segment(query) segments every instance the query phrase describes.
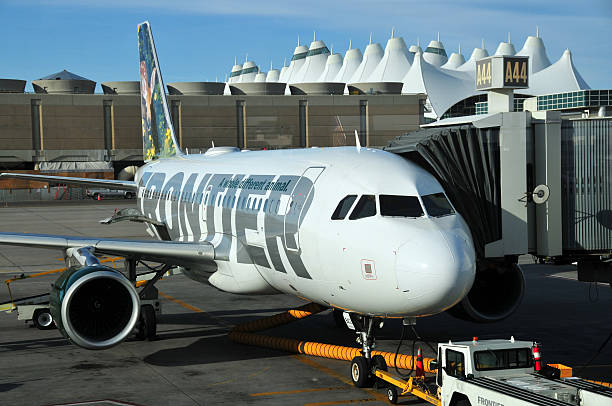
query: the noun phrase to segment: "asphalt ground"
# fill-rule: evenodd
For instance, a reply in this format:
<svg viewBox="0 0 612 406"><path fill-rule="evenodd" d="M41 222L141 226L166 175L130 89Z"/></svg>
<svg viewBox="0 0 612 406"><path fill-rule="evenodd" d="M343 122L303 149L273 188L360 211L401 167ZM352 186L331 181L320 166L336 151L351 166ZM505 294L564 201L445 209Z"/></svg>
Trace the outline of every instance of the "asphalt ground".
<svg viewBox="0 0 612 406"><path fill-rule="evenodd" d="M225 336L233 325L277 313L305 303L302 299L286 295L246 296L228 294L178 275L161 281L156 285L162 293L163 314L159 318L157 341L141 341L131 338L111 349L100 351L83 350L63 339L56 330L41 331L17 319L16 313L0 313L0 405L110 404L171 405L259 404L266 405L327 405L361 403L376 405L387 404L382 391L354 388L350 382L348 362L300 355L232 343ZM527 283L524 301L516 313L502 322L484 325L461 321L444 314L417 320L418 334L430 343L489 338L510 338L541 341L544 362L568 364L583 377L612 382L612 342L597 352L612 331L612 289L607 285L576 282L572 266L535 265L526 257L521 260ZM101 202L25 204L0 207L0 231L42 233L110 237L149 238L141 224L127 222L102 226L97 220L110 216L115 209L134 205L133 201L114 200ZM356 345L353 332L336 326L328 311L266 332L264 334L349 346ZM0 279L63 267L62 253L53 250L0 246ZM14 297L45 293L56 276L51 275L11 283ZM399 321L389 321L378 334L377 349L394 352L398 344L401 327ZM8 293L3 283L0 287L0 303L8 299ZM415 405L424 403L408 396L399 403ZM423 344L424 356L433 356L432 350ZM409 342L402 347L403 354L412 352ZM588 367L582 367L597 354Z"/></svg>

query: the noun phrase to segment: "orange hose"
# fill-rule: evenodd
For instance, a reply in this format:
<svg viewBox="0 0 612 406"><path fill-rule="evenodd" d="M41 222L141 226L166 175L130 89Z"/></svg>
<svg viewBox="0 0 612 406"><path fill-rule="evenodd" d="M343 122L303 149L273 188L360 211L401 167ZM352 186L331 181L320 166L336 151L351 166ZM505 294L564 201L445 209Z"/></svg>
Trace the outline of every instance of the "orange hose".
<svg viewBox="0 0 612 406"><path fill-rule="evenodd" d="M233 328L228 337L231 341L242 344L252 345L289 352L333 359L351 361L354 357L362 355L361 350L357 348L333 345L322 343L306 341L302 341L295 339L270 336L255 334L255 332L275 327L295 321L326 310L327 309L312 302L303 306L278 314L238 325ZM412 369L417 358L404 354L397 354L397 368ZM372 351L372 355L379 355L383 356L387 365L392 368L396 366L394 353L378 351ZM432 358L423 358L424 372L436 372L431 367Z"/></svg>

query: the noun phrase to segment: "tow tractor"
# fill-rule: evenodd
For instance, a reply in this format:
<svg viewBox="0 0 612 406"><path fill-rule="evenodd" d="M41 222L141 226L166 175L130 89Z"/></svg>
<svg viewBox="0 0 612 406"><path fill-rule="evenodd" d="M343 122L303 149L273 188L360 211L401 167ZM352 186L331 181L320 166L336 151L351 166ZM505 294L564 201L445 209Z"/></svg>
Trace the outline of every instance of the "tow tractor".
<svg viewBox="0 0 612 406"><path fill-rule="evenodd" d="M529 341L510 340L499 339L459 342L438 343L437 360L430 362L430 367L436 370L436 376L430 378L411 376L407 381L388 372L383 360L373 363L372 373L377 378L377 386L385 388L390 403L395 404L401 395L413 395L432 404L442 406L461 406L480 405L489 406L530 405L553 406L612 406L612 389L605 386L571 376L571 368L558 364L541 366L537 352L537 343Z"/></svg>

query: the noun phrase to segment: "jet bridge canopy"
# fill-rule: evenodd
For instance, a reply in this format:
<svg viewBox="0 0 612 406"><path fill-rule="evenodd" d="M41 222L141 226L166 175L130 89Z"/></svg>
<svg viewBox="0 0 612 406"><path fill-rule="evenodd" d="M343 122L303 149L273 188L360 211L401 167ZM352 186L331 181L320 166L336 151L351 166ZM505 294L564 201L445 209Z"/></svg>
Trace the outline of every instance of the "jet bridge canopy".
<svg viewBox="0 0 612 406"><path fill-rule="evenodd" d="M612 150L612 119L562 120L559 112L515 112L463 117L443 120L424 126L421 130L403 135L391 141L385 149L401 155L422 166L438 179L455 207L470 226L478 258L499 258L530 253L543 257L602 255L612 254L612 174L610 154Z"/></svg>

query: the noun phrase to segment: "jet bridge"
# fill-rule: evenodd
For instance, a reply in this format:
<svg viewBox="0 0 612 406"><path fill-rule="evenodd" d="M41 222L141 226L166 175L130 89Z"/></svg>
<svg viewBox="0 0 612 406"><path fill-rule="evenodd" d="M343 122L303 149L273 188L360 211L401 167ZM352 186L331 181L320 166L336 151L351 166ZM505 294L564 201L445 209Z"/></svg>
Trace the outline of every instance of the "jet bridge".
<svg viewBox="0 0 612 406"><path fill-rule="evenodd" d="M385 149L418 163L437 177L457 209L469 224L480 262L516 262L517 255L530 254L559 261L578 261L580 280L612 282L612 272L609 261L612 251L612 118L569 120L562 119L558 111L541 112L511 112L446 119L424 126L421 130L401 136L391 141Z"/></svg>

